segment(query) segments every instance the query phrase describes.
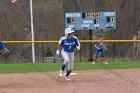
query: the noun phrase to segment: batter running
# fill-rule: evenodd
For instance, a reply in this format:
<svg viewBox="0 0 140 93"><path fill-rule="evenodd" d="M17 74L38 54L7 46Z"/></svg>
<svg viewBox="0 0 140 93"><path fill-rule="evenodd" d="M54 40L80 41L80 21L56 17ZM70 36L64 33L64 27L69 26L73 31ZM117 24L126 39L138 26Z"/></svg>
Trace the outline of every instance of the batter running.
<svg viewBox="0 0 140 93"><path fill-rule="evenodd" d="M61 77L65 76L66 80L70 80L69 77L69 76L73 69L74 59L74 52L77 47L77 50L80 50L80 44L77 37L75 36L74 35L74 30L71 28L66 28L65 31L65 36L61 37L58 44L58 48L56 52L57 56L58 55L60 54L60 48L61 50L61 54L63 58L64 58L64 61L61 68L59 76ZM64 71L67 64L68 62L68 69L66 73L66 75L64 75Z"/></svg>

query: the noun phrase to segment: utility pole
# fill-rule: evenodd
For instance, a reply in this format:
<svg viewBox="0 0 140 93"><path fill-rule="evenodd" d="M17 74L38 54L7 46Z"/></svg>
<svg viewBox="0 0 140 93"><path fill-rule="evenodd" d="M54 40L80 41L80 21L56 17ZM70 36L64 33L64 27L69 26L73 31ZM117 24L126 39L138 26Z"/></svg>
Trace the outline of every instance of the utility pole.
<svg viewBox="0 0 140 93"><path fill-rule="evenodd" d="M32 62L35 63L35 55L34 42L34 34L33 21L33 13L32 4L32 0L30 0L30 11L31 23L31 29L32 41Z"/></svg>

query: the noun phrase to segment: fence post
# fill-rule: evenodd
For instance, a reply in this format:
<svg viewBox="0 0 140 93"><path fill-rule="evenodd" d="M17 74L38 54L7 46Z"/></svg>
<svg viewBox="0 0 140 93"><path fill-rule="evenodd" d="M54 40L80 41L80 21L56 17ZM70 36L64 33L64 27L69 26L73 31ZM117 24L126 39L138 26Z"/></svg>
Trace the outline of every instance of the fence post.
<svg viewBox="0 0 140 93"><path fill-rule="evenodd" d="M88 61L93 61L93 51L92 42L89 42L89 57ZM92 40L92 30L89 30L89 40Z"/></svg>
<svg viewBox="0 0 140 93"><path fill-rule="evenodd" d="M113 50L112 48L113 56L113 62L115 62L115 45L113 41Z"/></svg>
<svg viewBox="0 0 140 93"><path fill-rule="evenodd" d="M44 64L44 44L42 42L42 58Z"/></svg>

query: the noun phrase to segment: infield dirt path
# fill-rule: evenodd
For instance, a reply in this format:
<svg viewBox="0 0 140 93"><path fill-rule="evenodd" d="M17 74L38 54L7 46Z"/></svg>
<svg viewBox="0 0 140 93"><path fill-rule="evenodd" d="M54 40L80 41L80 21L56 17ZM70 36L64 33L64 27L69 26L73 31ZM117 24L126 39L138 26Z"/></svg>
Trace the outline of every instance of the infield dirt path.
<svg viewBox="0 0 140 93"><path fill-rule="evenodd" d="M140 69L117 69L113 70L102 70L82 71L73 71L78 74L75 76L70 76L71 81L67 81L63 78L59 78L58 75L59 72L48 72L40 73L42 72L34 73L14 73L0 74L0 93L140 93Z"/></svg>

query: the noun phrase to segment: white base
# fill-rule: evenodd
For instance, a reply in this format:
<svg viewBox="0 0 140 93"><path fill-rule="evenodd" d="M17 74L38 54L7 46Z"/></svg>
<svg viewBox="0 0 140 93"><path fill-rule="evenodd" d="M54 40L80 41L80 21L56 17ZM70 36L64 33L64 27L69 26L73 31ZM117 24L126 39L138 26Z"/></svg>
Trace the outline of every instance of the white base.
<svg viewBox="0 0 140 93"><path fill-rule="evenodd" d="M70 75L77 75L77 73L70 73Z"/></svg>
<svg viewBox="0 0 140 93"><path fill-rule="evenodd" d="M77 73L70 73L70 75L74 75L73 76L77 75ZM66 74L67 73L63 74L66 75Z"/></svg>

